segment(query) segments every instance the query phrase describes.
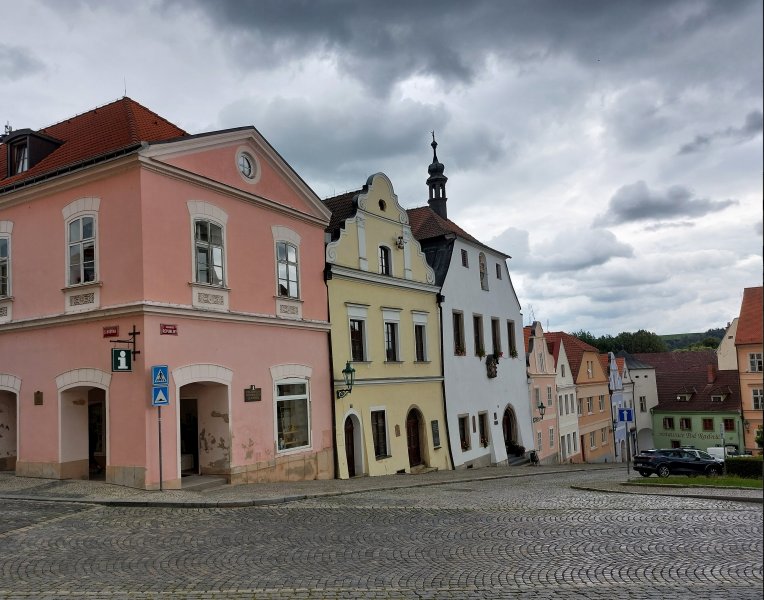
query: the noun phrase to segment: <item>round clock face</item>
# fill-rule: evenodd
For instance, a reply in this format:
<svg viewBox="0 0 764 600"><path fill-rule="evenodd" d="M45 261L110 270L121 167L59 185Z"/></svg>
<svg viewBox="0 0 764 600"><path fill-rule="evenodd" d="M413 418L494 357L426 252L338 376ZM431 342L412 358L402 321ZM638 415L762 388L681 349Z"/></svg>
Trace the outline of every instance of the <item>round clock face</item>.
<svg viewBox="0 0 764 600"><path fill-rule="evenodd" d="M241 173L244 177L251 179L254 177L254 166L253 159L245 153L240 153L238 161L238 166Z"/></svg>

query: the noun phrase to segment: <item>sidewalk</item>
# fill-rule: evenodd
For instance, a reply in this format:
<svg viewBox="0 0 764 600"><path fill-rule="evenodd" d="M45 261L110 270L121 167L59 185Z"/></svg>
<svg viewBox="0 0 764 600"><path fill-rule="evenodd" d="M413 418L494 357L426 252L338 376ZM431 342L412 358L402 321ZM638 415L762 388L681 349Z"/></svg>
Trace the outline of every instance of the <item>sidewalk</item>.
<svg viewBox="0 0 764 600"><path fill-rule="evenodd" d="M450 471L436 471L418 475L400 474L378 477L362 477L345 480L321 480L237 485L225 485L202 491L184 490L147 491L94 481L76 480L58 480L16 477L13 473L0 473L0 499L71 502L118 506L211 508L271 505L305 499L343 495L365 492L509 478L519 478L546 474L611 470L618 470L616 481L605 484L588 484L579 488L591 491L667 495L762 502L762 490L738 490L678 488L669 490L655 486L648 487L626 486L620 482L625 479L624 466L619 464L578 465L521 466L491 467Z"/></svg>

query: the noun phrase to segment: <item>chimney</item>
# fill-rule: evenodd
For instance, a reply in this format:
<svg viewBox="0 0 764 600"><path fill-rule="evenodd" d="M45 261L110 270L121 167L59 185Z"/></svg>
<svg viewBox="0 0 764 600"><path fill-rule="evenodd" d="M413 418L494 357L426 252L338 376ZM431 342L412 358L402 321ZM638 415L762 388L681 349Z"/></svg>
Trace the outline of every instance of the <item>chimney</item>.
<svg viewBox="0 0 764 600"><path fill-rule="evenodd" d="M708 364L707 367L707 383L710 384L714 383L714 382L716 378L716 369L714 365L712 364Z"/></svg>

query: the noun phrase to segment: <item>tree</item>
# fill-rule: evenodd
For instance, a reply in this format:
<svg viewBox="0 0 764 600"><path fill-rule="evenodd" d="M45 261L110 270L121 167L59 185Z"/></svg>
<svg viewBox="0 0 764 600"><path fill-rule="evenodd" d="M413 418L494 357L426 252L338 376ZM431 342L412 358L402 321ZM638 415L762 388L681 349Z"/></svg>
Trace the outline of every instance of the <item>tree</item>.
<svg viewBox="0 0 764 600"><path fill-rule="evenodd" d="M597 339L588 331L582 330L573 333L572 335L577 338L584 342L593 346L597 347Z"/></svg>

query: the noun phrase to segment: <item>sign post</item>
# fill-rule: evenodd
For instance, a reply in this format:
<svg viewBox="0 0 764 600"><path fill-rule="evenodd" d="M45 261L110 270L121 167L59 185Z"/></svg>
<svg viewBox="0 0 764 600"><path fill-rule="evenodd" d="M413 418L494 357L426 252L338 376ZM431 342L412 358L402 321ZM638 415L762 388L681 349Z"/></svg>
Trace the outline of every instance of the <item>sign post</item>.
<svg viewBox="0 0 764 600"><path fill-rule="evenodd" d="M632 408L618 408L618 420L621 422L625 422L626 433L627 465L627 479L630 473L630 468L629 463L631 459L630 446L630 423L633 419L634 414Z"/></svg>
<svg viewBox="0 0 764 600"><path fill-rule="evenodd" d="M162 430L161 407L169 405L169 391L168 382L169 374L167 365L156 365L152 367L151 377L152 379L152 405L158 407L158 431L159 485L160 492L163 490L162 437Z"/></svg>

